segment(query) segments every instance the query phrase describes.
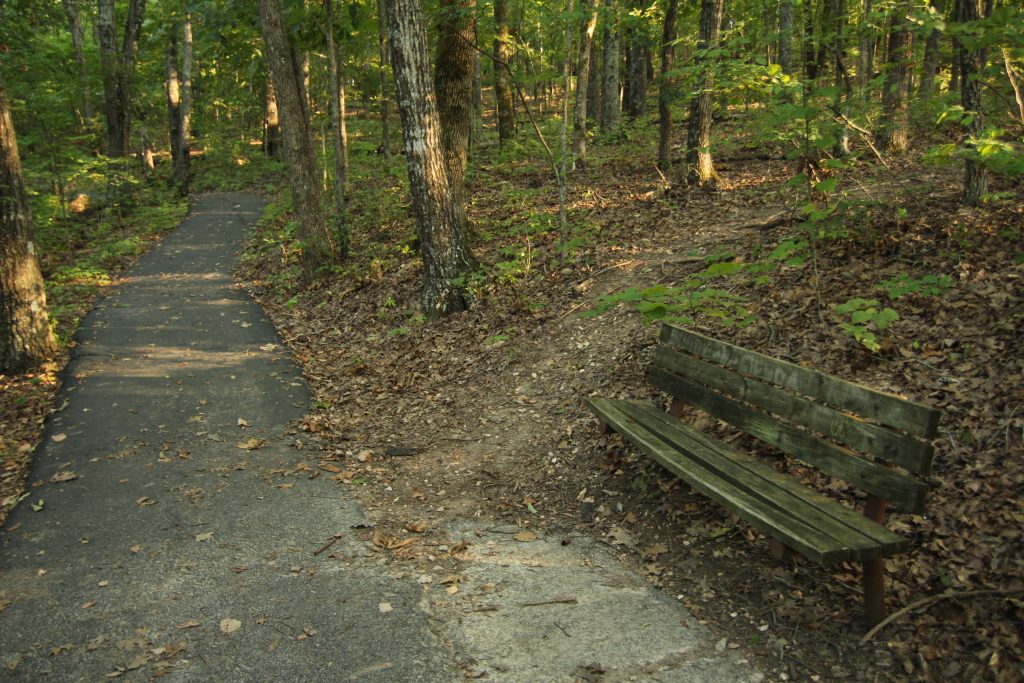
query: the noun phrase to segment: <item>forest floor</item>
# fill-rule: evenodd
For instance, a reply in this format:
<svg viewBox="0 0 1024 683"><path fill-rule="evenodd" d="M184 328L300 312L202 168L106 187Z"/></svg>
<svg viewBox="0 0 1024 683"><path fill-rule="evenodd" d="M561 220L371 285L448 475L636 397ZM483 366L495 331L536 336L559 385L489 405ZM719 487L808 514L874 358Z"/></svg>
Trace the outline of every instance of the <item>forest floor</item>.
<svg viewBox="0 0 1024 683"><path fill-rule="evenodd" d="M1022 377L1024 211L1020 187L1000 187L1010 197L978 211L957 206L959 173L908 157L887 169L871 160L857 162L840 180L855 203L834 213L827 239L815 240L802 263L787 259L802 232L796 221L768 228L770 219L808 201L804 191L784 185L797 172L793 162L761 158L738 146L723 150L717 164L723 179L719 192L672 193L654 166L649 136L592 146L588 166L571 176L569 233L557 229L557 191L543 162L485 149L468 182L478 255L484 264L480 303L470 311L427 325L417 311L421 275L401 157L353 179L352 217L355 256L346 270L307 289L294 288L295 256L276 242L288 215L272 210L251 243L238 277L260 298L299 361L315 396L314 409L299 425L310 477L328 477L353 491L375 523L379 542L412 559L443 542L437 531L472 517L498 518L523 535L592 535L718 632L729 634L720 647L745 652L771 680L1021 680L1024 657L1024 383ZM600 297L634 286L681 285L713 263L761 263L782 252L764 278L747 271L714 280L714 287L735 296L754 321L743 328L698 315L697 329L759 351L936 406L943 411L926 515L892 515L889 526L911 537L911 552L887 560L890 607L897 611L924 599L864 643L858 566L819 567L800 560L786 568L772 561L764 538L685 486L616 436L601 436L580 401L589 394L665 401L643 381L657 329L624 305L596 317L581 317ZM4 382L0 426L21 457L4 459L9 472L28 460L53 374ZM901 317L878 335L877 353L845 335L833 307L855 297L881 300ZM858 494L744 438L735 442L853 505ZM946 275L934 289L900 294L890 280ZM13 503L18 475L5 472L3 496Z"/></svg>

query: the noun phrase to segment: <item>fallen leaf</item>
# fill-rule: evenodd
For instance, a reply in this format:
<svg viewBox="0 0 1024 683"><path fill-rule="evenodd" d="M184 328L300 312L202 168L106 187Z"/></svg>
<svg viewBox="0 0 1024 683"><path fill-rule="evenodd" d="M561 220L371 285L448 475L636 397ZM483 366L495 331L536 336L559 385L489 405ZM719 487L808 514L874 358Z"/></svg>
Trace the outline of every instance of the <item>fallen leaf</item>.
<svg viewBox="0 0 1024 683"><path fill-rule="evenodd" d="M131 553L136 553L140 552L143 548L143 546L137 544L130 547L129 549Z"/></svg>
<svg viewBox="0 0 1024 683"><path fill-rule="evenodd" d="M246 420L242 418L238 418L237 423L238 426L243 427L247 427L250 425L249 424Z"/></svg>
<svg viewBox="0 0 1024 683"><path fill-rule="evenodd" d="M177 629L182 630L199 627L201 625L199 621L193 620L189 620L181 623L176 626Z"/></svg>
<svg viewBox="0 0 1024 683"><path fill-rule="evenodd" d="M79 475L73 471L67 470L63 470L53 475L50 480L53 483L57 483L71 481L78 479Z"/></svg>
<svg viewBox="0 0 1024 683"><path fill-rule="evenodd" d="M611 528L606 534L611 544L618 545L633 546L636 542L633 535L620 527L615 526Z"/></svg>
<svg viewBox="0 0 1024 683"><path fill-rule="evenodd" d="M428 526L425 521L418 521L406 525L405 529L413 533L423 533L427 530Z"/></svg>
<svg viewBox="0 0 1024 683"><path fill-rule="evenodd" d="M215 532L205 532L196 535L194 539L198 542L205 542L211 540Z"/></svg>
<svg viewBox="0 0 1024 683"><path fill-rule="evenodd" d="M53 441L58 443L64 441L67 437L68 436L64 433L58 433L60 434L56 434L51 437L52 441Z"/></svg>
<svg viewBox="0 0 1024 683"><path fill-rule="evenodd" d="M93 607L96 603L96 601L87 601L81 605L82 610L83 609L87 609Z"/></svg>
<svg viewBox="0 0 1024 683"><path fill-rule="evenodd" d="M529 542L537 540L538 537L536 533L532 531L520 531L513 536L514 540L521 542Z"/></svg>
<svg viewBox="0 0 1024 683"><path fill-rule="evenodd" d="M446 589L446 593L450 595L453 595L459 592L459 587L456 585L451 585Z"/></svg>
<svg viewBox="0 0 1024 683"><path fill-rule="evenodd" d="M100 587L105 587L109 586L109 581L107 580L100 580L97 585Z"/></svg>
<svg viewBox="0 0 1024 683"><path fill-rule="evenodd" d="M252 437L236 444L236 448L247 450L254 450L259 448L265 443L264 439Z"/></svg>
<svg viewBox="0 0 1024 683"><path fill-rule="evenodd" d="M380 613L389 613L393 611L393 606L388 602L382 602L378 605Z"/></svg>
<svg viewBox="0 0 1024 683"><path fill-rule="evenodd" d="M222 633L229 634L235 632L240 628L242 624L240 620L229 618L221 619L219 626Z"/></svg>
<svg viewBox="0 0 1024 683"><path fill-rule="evenodd" d="M657 543L643 550L642 551L642 556L647 558L654 559L660 555L668 552L667 546L663 543Z"/></svg>

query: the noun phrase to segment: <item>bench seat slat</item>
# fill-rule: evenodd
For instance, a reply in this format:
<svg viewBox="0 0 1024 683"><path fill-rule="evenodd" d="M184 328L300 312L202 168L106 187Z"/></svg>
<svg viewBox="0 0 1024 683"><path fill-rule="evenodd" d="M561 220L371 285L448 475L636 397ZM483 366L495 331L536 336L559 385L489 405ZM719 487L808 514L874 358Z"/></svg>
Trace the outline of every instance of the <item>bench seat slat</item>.
<svg viewBox="0 0 1024 683"><path fill-rule="evenodd" d="M789 514L812 523L819 529L854 550L856 559L861 561L882 555L887 556L903 551L909 546L906 539L834 500L821 494L707 434L693 428L648 404L631 401L622 406L625 412L644 424L669 445L678 443L688 456L701 459L706 467L733 481Z"/></svg>
<svg viewBox="0 0 1024 683"><path fill-rule="evenodd" d="M812 561L822 564L830 564L853 559L853 552L813 527L783 513L775 507L703 467L664 442L639 421L622 410L619 402L593 397L585 402L595 414L649 454L653 458L703 494L738 514L755 528L796 550Z"/></svg>
<svg viewBox="0 0 1024 683"><path fill-rule="evenodd" d="M901 466L918 475L927 475L930 470L933 449L932 444L886 427L867 422L853 415L844 413L767 383L757 378L740 374L733 370L709 363L662 345L654 355L653 364L676 374L691 378L796 423L801 424L854 448Z"/></svg>
<svg viewBox="0 0 1024 683"><path fill-rule="evenodd" d="M767 414L657 367L651 367L647 378L651 384L708 412L742 430L873 495L888 501L901 510L915 513L923 511L927 486L921 482L860 457L851 451L779 421Z"/></svg>
<svg viewBox="0 0 1024 683"><path fill-rule="evenodd" d="M661 340L674 347L763 380L789 388L843 409L926 439L931 439L936 435L940 413L937 409L820 373L798 365L777 359L670 325L664 324L661 330Z"/></svg>

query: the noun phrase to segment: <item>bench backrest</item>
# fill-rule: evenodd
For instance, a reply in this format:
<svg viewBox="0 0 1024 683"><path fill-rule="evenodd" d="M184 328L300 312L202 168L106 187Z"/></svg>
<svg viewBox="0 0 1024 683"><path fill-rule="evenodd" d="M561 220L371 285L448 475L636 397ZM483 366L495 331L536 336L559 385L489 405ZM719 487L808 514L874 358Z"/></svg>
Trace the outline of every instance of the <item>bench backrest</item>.
<svg viewBox="0 0 1024 683"><path fill-rule="evenodd" d="M940 414L938 410L667 324L661 329L661 342L647 376L651 384L776 447L907 512L922 512L927 485L915 476L929 475L933 452L930 441L936 434ZM898 465L905 473L884 464Z"/></svg>

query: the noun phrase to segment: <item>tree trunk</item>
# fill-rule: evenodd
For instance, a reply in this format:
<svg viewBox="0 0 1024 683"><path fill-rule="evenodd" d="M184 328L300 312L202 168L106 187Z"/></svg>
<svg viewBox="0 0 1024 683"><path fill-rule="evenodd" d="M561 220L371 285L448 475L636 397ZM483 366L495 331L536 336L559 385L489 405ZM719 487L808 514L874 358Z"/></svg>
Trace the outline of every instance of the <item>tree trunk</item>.
<svg viewBox="0 0 1024 683"><path fill-rule="evenodd" d="M804 28L804 33L802 43L803 64L804 76L808 83L812 86L817 77L817 64L815 60L815 34L814 30L815 22L815 3L810 0L806 0L801 6L803 14Z"/></svg>
<svg viewBox="0 0 1024 683"><path fill-rule="evenodd" d="M884 115L879 137L879 148L891 153L900 153L906 151L909 141L909 94L912 50L911 35L907 29L907 18L910 8L908 0L901 0L893 9L890 17L887 50L887 62L885 84L882 101Z"/></svg>
<svg viewBox="0 0 1024 683"><path fill-rule="evenodd" d="M917 96L921 99L927 99L932 96L934 89L934 84L939 68L941 57L941 40L943 32L934 27L928 34L924 51L922 73ZM931 0L930 6L934 11L936 20L942 17L943 7L942 0Z"/></svg>
<svg viewBox="0 0 1024 683"><path fill-rule="evenodd" d="M265 100L265 128L263 144L264 153L271 158L280 158L280 122L278 105L272 79L268 73L266 81Z"/></svg>
<svg viewBox="0 0 1024 683"><path fill-rule="evenodd" d="M464 212L465 202L464 178L468 160L468 146L473 117L473 80L475 21L476 0L441 0L439 16L437 53L434 74L434 85L440 125L440 137L445 166L456 209Z"/></svg>
<svg viewBox="0 0 1024 683"><path fill-rule="evenodd" d="M659 135L658 164L663 173L668 174L671 168L671 151L670 147L672 127L671 105L675 97L675 85L669 74L672 67L674 56L674 42L676 38L676 25L678 6L678 0L667 0L663 26L661 52L661 77L659 87Z"/></svg>
<svg viewBox="0 0 1024 683"><path fill-rule="evenodd" d="M600 120L602 98L601 96L603 73L599 58L596 41L591 47L591 62L590 66L587 90L587 114L589 119L595 122Z"/></svg>
<svg viewBox="0 0 1024 683"><path fill-rule="evenodd" d="M698 90L690 101L686 156L687 166L685 180L687 184L705 187L716 187L718 180L718 176L714 168L710 147L712 126L714 77L715 63L706 53L718 46L721 22L724 10L724 0L702 0L699 33L695 62L700 72L696 82Z"/></svg>
<svg viewBox="0 0 1024 683"><path fill-rule="evenodd" d="M52 355L55 347L48 320L44 284L35 253L30 209L23 182L20 160L6 93L0 85L0 374L13 374L35 367Z"/></svg>
<svg viewBox="0 0 1024 683"><path fill-rule="evenodd" d="M315 154L310 135L308 113L305 103L300 71L286 37L282 22L280 0L260 0L261 25L266 45L266 58L274 85L274 89L282 115L282 136L293 202L299 221L299 238L301 242L301 264L306 281L313 281L319 268L331 262L336 251L330 234L326 227L315 163Z"/></svg>
<svg viewBox="0 0 1024 683"><path fill-rule="evenodd" d="M869 94L870 84L874 77L874 50L875 32L869 23L872 12L872 0L863 0L863 6L860 45L860 83L862 90L865 94Z"/></svg>
<svg viewBox="0 0 1024 683"><path fill-rule="evenodd" d="M478 265L469 248L464 212L457 205L445 166L436 101L430 78L431 67L420 0L386 0L392 63L396 80L410 185L417 222L417 230L424 267L423 308L425 315L431 319L468 308L471 300L464 280Z"/></svg>
<svg viewBox="0 0 1024 683"><path fill-rule="evenodd" d="M194 64L194 58L192 24L190 19L187 15L183 23L183 42L181 96L181 122L180 126L181 144L181 158L182 170L179 188L182 195L188 196L191 174L191 127L192 105L192 79Z"/></svg>
<svg viewBox="0 0 1024 683"><path fill-rule="evenodd" d="M968 48L958 42L960 69L961 104L965 114L970 116L969 122L961 124L965 138L976 138L983 128L982 111L982 71L986 62L983 48ZM981 204L985 195L988 191L988 179L984 167L975 159L966 156L965 160L962 202L967 205L976 206ZM965 23L978 21L982 15L978 0L959 0L960 7L959 21Z"/></svg>
<svg viewBox="0 0 1024 683"><path fill-rule="evenodd" d="M497 103L499 143L503 144L513 139L515 132L515 113L512 90L509 85L509 76L508 69L511 65L511 53L510 34L508 20L508 0L494 0L495 39L494 44L494 61L495 95Z"/></svg>
<svg viewBox="0 0 1024 683"><path fill-rule="evenodd" d="M618 27L614 19L614 5L609 14L609 25L605 30L603 36L603 65L604 73L602 93L602 106L600 124L601 131L606 134L613 131L618 127L620 120L620 89L619 66L619 42Z"/></svg>
<svg viewBox="0 0 1024 683"><path fill-rule="evenodd" d="M104 88L104 109L107 126L107 155L113 157L124 157L130 148L131 102L132 88L138 49L138 42L145 8L146 0L130 0L121 47L117 49L114 19L114 0L98 0L98 13L97 26L99 37Z"/></svg>
<svg viewBox="0 0 1024 683"><path fill-rule="evenodd" d="M349 255L349 234L345 214L345 199L348 170L346 159L346 136L343 130L343 114L342 110L343 88L339 71L337 55L334 38L334 0L325 0L327 25L325 32L329 71L330 111L332 130L332 139L334 155L334 177L333 187L335 211L334 225L339 257L343 259Z"/></svg>
<svg viewBox="0 0 1024 683"><path fill-rule="evenodd" d="M647 55L644 36L636 28L631 35L629 44L627 48L626 63L627 78L624 108L628 117L633 120L643 116L646 111L646 96L648 83L647 74Z"/></svg>
<svg viewBox="0 0 1024 683"><path fill-rule="evenodd" d="M383 0L377 0L378 26L378 42L380 66L379 70L381 95L380 113L381 125L381 142L379 151L386 159L391 157L389 136L390 103L389 55L386 19Z"/></svg>
<svg viewBox="0 0 1024 683"><path fill-rule="evenodd" d="M178 65L179 58L178 51L178 38L176 30L172 27L169 31L167 55L167 77L166 86L169 136L172 167L172 174L168 184L181 186L184 173L181 104L181 84Z"/></svg>
<svg viewBox="0 0 1024 683"><path fill-rule="evenodd" d="M778 63L783 73L790 76L793 71L792 42L794 27L794 9L793 0L780 0L779 11L779 34Z"/></svg>
<svg viewBox="0 0 1024 683"><path fill-rule="evenodd" d="M834 99L834 104L836 111L841 111L848 119L850 114L850 103L853 95L852 88L845 64L847 52L847 31L846 0L835 0L836 5L833 20L833 30L831 44L831 49L833 57L835 94ZM850 154L849 141L849 130L847 126L841 123L836 128L836 141L832 153L839 158Z"/></svg>
<svg viewBox="0 0 1024 683"><path fill-rule="evenodd" d="M584 163L586 152L587 108L588 105L591 65L591 57L594 32L596 28L600 0L584 0L584 23L582 29L578 57L576 96L574 112L574 135L573 139L574 151L573 165Z"/></svg>
<svg viewBox="0 0 1024 683"><path fill-rule="evenodd" d="M470 143L471 148L480 145L483 139L483 111L481 55L479 50L474 50L473 63L473 106L472 123L470 131L471 138ZM479 46L479 24L474 20L474 44Z"/></svg>
<svg viewBox="0 0 1024 683"><path fill-rule="evenodd" d="M88 122L92 116L88 84L88 75L84 53L84 30L81 22L79 0L63 0L63 6L71 35L74 58L78 69L78 78L82 101L81 119Z"/></svg>

